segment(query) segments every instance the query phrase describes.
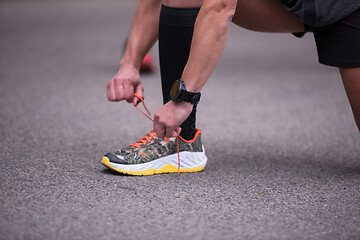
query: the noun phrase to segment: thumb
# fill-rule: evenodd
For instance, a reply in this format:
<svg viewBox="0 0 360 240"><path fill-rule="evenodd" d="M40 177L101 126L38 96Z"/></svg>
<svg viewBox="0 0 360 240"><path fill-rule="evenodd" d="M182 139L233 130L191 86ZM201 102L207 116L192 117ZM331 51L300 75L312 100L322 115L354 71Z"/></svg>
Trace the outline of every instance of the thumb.
<svg viewBox="0 0 360 240"><path fill-rule="evenodd" d="M182 129L180 128L182 127L178 127L175 131L177 133L178 137Z"/></svg>
<svg viewBox="0 0 360 240"><path fill-rule="evenodd" d="M144 99L144 93L143 95L144 90L142 84L140 83L135 87L134 92L135 93L140 97L143 99ZM137 106L140 101L140 99L138 97L134 96L133 101L134 106Z"/></svg>
<svg viewBox="0 0 360 240"><path fill-rule="evenodd" d="M179 126L178 128L174 130L170 128L166 128L166 132L165 137L175 137L179 136L179 134L181 130L181 129Z"/></svg>

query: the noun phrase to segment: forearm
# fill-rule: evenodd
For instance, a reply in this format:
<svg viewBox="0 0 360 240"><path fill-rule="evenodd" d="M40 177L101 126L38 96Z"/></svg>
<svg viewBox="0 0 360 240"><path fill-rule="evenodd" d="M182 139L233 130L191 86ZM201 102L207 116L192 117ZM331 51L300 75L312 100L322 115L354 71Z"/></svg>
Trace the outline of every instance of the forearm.
<svg viewBox="0 0 360 240"><path fill-rule="evenodd" d="M138 70L144 57L158 39L158 27L159 17L161 5L161 0L140 0L136 10L131 29L128 41L124 55L120 63L120 66L125 65L131 65Z"/></svg>
<svg viewBox="0 0 360 240"><path fill-rule="evenodd" d="M200 91L213 71L223 52L228 38L231 20L235 12L237 0L222 1L216 0L208 0L203 3L195 24L194 32L191 49L188 61L183 71L182 78L188 91L196 92Z"/></svg>

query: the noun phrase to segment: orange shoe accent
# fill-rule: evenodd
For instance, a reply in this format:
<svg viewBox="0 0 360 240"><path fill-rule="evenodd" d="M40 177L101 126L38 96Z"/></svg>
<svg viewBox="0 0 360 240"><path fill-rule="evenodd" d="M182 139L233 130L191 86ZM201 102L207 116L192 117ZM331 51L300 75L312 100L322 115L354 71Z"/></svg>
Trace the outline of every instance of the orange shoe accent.
<svg viewBox="0 0 360 240"><path fill-rule="evenodd" d="M195 128L196 132L193 139L189 140L186 140L179 135L178 137L183 141L187 143L190 143L196 141L197 137L200 135L201 131L201 130L196 128L196 130Z"/></svg>

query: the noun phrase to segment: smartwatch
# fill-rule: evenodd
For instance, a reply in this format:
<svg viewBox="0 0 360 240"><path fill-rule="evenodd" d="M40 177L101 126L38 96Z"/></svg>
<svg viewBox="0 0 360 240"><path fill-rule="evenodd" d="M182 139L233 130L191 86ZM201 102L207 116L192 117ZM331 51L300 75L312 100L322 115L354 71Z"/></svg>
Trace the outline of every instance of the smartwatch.
<svg viewBox="0 0 360 240"><path fill-rule="evenodd" d="M198 104L199 101L201 96L201 92L196 93L187 91L184 83L183 80L179 79L174 82L171 88L170 95L172 101L177 102L181 102L183 101L188 102L194 105L194 104Z"/></svg>

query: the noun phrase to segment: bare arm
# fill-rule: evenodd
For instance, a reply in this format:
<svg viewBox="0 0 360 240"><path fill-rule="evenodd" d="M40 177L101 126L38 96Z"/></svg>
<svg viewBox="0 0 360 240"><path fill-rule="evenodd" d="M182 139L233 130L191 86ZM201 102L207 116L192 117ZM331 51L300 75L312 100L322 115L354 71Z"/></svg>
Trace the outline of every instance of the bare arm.
<svg viewBox="0 0 360 240"><path fill-rule="evenodd" d="M195 26L189 59L183 72L182 77L188 90L189 91L196 92L200 91L213 71L222 54L227 42L231 20L234 15L237 1L235 0L206 0L200 10Z"/></svg>
<svg viewBox="0 0 360 240"><path fill-rule="evenodd" d="M120 66L126 64L131 65L137 69L140 69L141 63L144 57L157 40L158 38L158 27L160 10L161 4L161 0L141 0L138 5L136 10L131 29L125 53L120 63Z"/></svg>
<svg viewBox="0 0 360 240"><path fill-rule="evenodd" d="M120 67L118 73L111 79L107 85L107 96L110 101L120 101L124 99L136 105L138 99L133 97L134 91L143 98L143 87L140 78L139 70L144 57L158 39L158 24L161 5L161 0L140 0L136 10L131 29L125 52L120 62Z"/></svg>

